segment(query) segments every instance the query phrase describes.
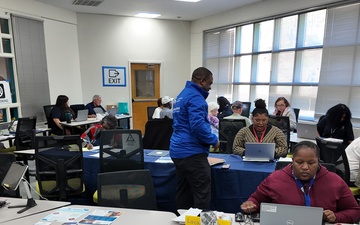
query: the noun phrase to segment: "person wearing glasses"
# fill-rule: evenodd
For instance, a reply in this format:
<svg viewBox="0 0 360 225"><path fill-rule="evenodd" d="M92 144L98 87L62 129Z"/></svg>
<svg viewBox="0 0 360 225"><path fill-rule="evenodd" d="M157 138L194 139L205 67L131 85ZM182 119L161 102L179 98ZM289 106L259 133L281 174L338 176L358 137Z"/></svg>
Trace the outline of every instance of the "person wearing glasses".
<svg viewBox="0 0 360 225"><path fill-rule="evenodd" d="M101 108L104 114L106 111L101 105L102 99L100 95L94 95L93 97L93 101L89 103L85 106L85 109L88 109L88 117L91 118L96 118L96 111L95 113L94 108Z"/></svg>
<svg viewBox="0 0 360 225"><path fill-rule="evenodd" d="M273 115L280 116L285 116L289 117L290 125L290 129L292 132L295 128L296 129L297 124L296 121L296 115L292 108L291 109L290 104L288 100L284 97L279 97L275 102L274 107L275 105L275 111L274 109Z"/></svg>
<svg viewBox="0 0 360 225"><path fill-rule="evenodd" d="M100 124L96 124L89 128L81 135L81 139L85 140L87 142L86 143L85 147L88 149L92 149L94 145L95 146L99 146L99 144L100 138L99 140L101 130L105 130L114 129L117 127L117 120L115 116L111 115L107 115L101 120Z"/></svg>
<svg viewBox="0 0 360 225"><path fill-rule="evenodd" d="M257 99L255 102L255 108L252 112L252 123L249 127L245 127L239 130L235 137L233 145L233 154L244 156L246 153L245 147L245 143L249 142L254 143L275 143L275 158L284 157L286 156L288 148L287 141L285 135L279 128L268 123L269 119L269 113L266 107L265 100L261 99Z"/></svg>

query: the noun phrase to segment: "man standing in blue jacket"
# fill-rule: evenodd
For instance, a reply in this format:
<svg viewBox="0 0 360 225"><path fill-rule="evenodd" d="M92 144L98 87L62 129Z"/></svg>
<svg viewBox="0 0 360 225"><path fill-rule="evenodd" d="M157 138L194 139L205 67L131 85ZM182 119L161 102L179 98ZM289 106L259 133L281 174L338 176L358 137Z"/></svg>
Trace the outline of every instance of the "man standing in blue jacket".
<svg viewBox="0 0 360 225"><path fill-rule="evenodd" d="M183 209L194 207L202 209L209 209L211 197L211 172L207 157L209 153L209 149L211 145L216 149L220 146L217 136L211 133L210 123L208 119L208 106L206 100L209 94L208 92L211 88L213 81L213 75L207 68L201 67L193 71L191 82L187 81L186 86L177 97L173 109L173 133L171 138L170 151L170 155L176 167L176 171L178 180L176 195L177 207Z"/></svg>

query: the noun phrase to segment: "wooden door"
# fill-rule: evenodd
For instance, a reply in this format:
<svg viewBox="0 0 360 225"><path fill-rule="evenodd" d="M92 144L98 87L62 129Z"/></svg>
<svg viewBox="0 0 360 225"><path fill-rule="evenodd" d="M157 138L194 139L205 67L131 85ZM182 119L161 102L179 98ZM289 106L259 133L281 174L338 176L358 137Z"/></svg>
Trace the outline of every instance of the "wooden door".
<svg viewBox="0 0 360 225"><path fill-rule="evenodd" d="M132 99L133 99L132 106L133 129L141 130L143 135L145 130L145 125L147 121L147 106L157 106L157 100L160 96L160 64L136 63L131 63L131 67Z"/></svg>

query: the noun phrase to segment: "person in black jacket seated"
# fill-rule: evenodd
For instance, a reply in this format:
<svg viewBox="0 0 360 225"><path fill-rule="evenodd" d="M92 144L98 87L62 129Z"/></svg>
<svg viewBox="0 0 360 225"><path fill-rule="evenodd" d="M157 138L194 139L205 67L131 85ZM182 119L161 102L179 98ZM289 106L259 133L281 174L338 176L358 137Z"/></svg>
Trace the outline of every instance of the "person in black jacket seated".
<svg viewBox="0 0 360 225"><path fill-rule="evenodd" d="M354 139L354 135L351 120L351 112L349 108L344 104L337 104L328 110L325 116L321 117L317 125L317 130L320 137L329 138L333 138L342 139L345 146L349 145Z"/></svg>
<svg viewBox="0 0 360 225"><path fill-rule="evenodd" d="M229 116L233 114L229 100L222 96L221 96L217 98L217 102L219 106L218 113L217 115L218 119L221 119L227 116Z"/></svg>
<svg viewBox="0 0 360 225"><path fill-rule="evenodd" d="M63 130L64 129L61 124L60 122L66 121L66 113L70 113L73 119L75 118L75 113L71 109L69 106L69 102L68 104L69 98L65 95L59 95L57 98L55 106L53 107L51 111L50 116L49 126L51 129L52 134L58 135L62 135L67 134L67 135L71 134L70 130L67 129Z"/></svg>

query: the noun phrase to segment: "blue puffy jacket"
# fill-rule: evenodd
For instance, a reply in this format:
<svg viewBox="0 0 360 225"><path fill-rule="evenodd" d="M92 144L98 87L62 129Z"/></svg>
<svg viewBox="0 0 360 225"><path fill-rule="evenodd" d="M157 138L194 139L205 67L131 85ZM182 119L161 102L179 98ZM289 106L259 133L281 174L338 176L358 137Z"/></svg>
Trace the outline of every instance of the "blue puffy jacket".
<svg viewBox="0 0 360 225"><path fill-rule="evenodd" d="M170 156L173 158L185 158L192 155L204 153L208 154L210 145L217 145L218 139L216 135L212 134L209 120L208 119L208 106L205 100L208 97L209 93L193 82L187 80L186 86L177 97L173 109L173 132L170 145Z"/></svg>

